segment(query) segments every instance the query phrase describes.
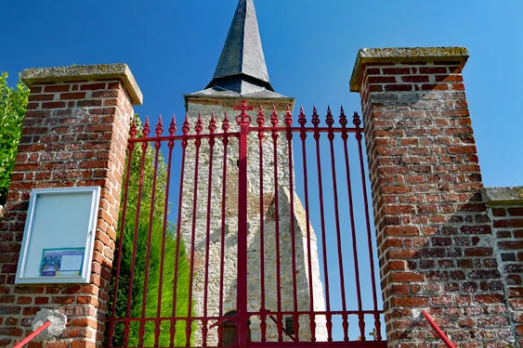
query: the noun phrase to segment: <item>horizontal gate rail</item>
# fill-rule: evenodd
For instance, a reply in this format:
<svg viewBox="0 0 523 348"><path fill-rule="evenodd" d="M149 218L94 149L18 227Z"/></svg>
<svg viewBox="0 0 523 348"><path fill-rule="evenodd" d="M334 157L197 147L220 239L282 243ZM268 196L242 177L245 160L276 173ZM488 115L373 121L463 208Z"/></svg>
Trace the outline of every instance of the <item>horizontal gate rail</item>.
<svg viewBox="0 0 523 348"><path fill-rule="evenodd" d="M206 134L194 135L190 135L168 136L148 137L146 138L142 137L136 138L132 138L127 141L130 143L159 142L178 141L191 140L202 139L221 138L228 137L232 137L239 138L239 132L232 132L230 133Z"/></svg>
<svg viewBox="0 0 523 348"><path fill-rule="evenodd" d="M289 110L280 115L273 109L267 120L261 106L252 122L248 105L244 102L237 109L242 113L230 124L227 112L220 121L213 115L201 115L193 120L187 115L178 135L174 115L165 136L161 117L153 130L147 118L142 128L134 120L128 143L128 157L120 217L118 241L108 320L108 347L218 347L222 346L287 347L307 346L384 347L381 305L378 301L374 258L376 249L368 204L360 115L354 114L352 128L342 108L337 121L329 107L322 127L316 107L308 121L302 108L296 121Z"/></svg>
<svg viewBox="0 0 523 348"><path fill-rule="evenodd" d="M355 348L387 348L387 341L351 341L350 343L344 342L300 342L297 344L293 342L253 342L248 345L253 347L284 348L296 348L297 346L306 348L308 347L312 348L322 346L326 347L339 348L348 348L346 347Z"/></svg>

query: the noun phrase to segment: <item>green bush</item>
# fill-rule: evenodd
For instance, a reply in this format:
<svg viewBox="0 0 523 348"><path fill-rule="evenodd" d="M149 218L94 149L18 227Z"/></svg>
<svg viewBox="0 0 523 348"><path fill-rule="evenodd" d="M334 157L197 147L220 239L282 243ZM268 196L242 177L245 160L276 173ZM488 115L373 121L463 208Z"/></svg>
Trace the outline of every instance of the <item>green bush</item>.
<svg viewBox="0 0 523 348"><path fill-rule="evenodd" d="M21 129L26 110L26 106L28 101L29 91L21 81L18 82L16 88L12 88L7 85L8 74L4 72L0 74L0 205L4 204L6 200L18 146L19 141L21 134Z"/></svg>
<svg viewBox="0 0 523 348"><path fill-rule="evenodd" d="M174 282L175 261L178 257L178 274L176 288L176 316L187 316L188 308L188 297L189 267L182 238L180 238L180 248L176 257L176 229L174 224L168 221L165 227L165 253L163 272L161 268L161 251L164 227L163 222L167 175L166 166L160 153L158 160L158 174L156 179L155 198L152 220L150 222L151 204L151 198L153 190L155 151L150 145L146 149L143 173L143 185L139 193L140 172L142 157L142 147L137 143L131 159L131 168L123 240L120 276L116 307L116 318L127 317L127 308L129 300L131 304L130 318L143 318L142 312L147 252L147 244L151 227L148 274L145 301L145 318L172 317L173 296L175 288ZM147 322L144 326L144 347L154 347L155 322ZM130 325L128 346L135 347L139 345L140 324L135 322ZM164 322L160 327L159 346L170 346L170 322ZM177 322L176 327L175 346L185 346L185 322ZM116 325L113 346L123 346L124 336L124 325ZM134 269L134 275L132 297L128 299L131 269ZM160 290L160 274L163 275L161 292L161 310L158 314L158 302ZM132 259L135 231L137 244L134 266ZM138 226L135 225L136 217L139 212ZM136 210L140 201L140 212Z"/></svg>

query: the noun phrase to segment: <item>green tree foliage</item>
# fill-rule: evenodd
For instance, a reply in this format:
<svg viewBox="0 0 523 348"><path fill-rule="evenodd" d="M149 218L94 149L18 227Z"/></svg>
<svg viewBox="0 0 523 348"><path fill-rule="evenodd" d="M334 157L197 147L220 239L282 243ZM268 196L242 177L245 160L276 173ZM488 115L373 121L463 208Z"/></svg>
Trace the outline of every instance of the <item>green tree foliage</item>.
<svg viewBox="0 0 523 348"><path fill-rule="evenodd" d="M166 165L159 153L152 219L150 219L154 177L155 149L151 146L147 146L141 170L143 150L140 144L136 144L131 160L131 168L123 238L122 256L119 285L116 306L116 317L127 317L128 303L131 304L130 318L145 318L172 317L176 252L176 226L168 221L165 227L163 222L167 177ZM180 238L180 245L178 253L178 270L176 300L176 316L187 316L188 306L188 293L189 269L182 238ZM148 322L143 326L144 334L144 347L154 347L155 322ZM135 347L139 345L140 323L135 322L130 325L128 346ZM170 322L163 322L160 327L159 346L170 346ZM185 322L177 322L176 327L175 346L185 346ZM122 346L124 337L124 324L119 324L116 328L113 345ZM131 269L135 269L131 299L128 298ZM162 242L165 238L165 256L162 271ZM140 174L143 170L143 183L140 191ZM136 245L134 265L132 257L134 245ZM158 313L158 300L161 296L161 307ZM145 292L145 315L142 315ZM148 251L147 246L149 237L152 242ZM163 275L162 280L160 295L160 275ZM147 255L149 250L149 263L147 268ZM146 280L146 269L148 269L148 275ZM144 289L145 280L148 286Z"/></svg>
<svg viewBox="0 0 523 348"><path fill-rule="evenodd" d="M8 74L4 72L0 74L0 205L4 204L6 199L14 164L21 132L22 123L26 110L26 106L28 101L29 91L21 81L18 82L16 88L8 87L7 82Z"/></svg>

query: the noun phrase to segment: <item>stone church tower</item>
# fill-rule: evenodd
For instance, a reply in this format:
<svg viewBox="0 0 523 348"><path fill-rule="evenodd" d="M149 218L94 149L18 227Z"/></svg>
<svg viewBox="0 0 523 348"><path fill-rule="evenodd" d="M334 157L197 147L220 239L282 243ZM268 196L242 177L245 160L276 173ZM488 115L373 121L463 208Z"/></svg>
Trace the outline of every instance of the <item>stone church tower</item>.
<svg viewBox="0 0 523 348"><path fill-rule="evenodd" d="M284 132L279 134L275 148L270 132L260 133L252 131L248 139L248 291L248 312L267 312L267 341L276 341L278 337L277 326L269 317L271 311L308 311L312 307L316 311L325 311L323 287L320 278L316 238L310 225L310 256L307 251L307 224L305 211L290 182L289 153ZM194 277L191 295L196 317L220 317L236 311L238 195L238 138L229 137L226 154L222 140L217 138L212 146L204 140L197 152L194 142L189 142L186 152L183 195L181 211L181 227L189 260L193 257ZM253 0L240 0L213 78L204 90L185 95L186 109L192 132L199 117L202 121L204 133L208 133L212 115L216 116L216 133L221 133L223 116L228 113L231 128L228 132L238 132L235 117L240 113L233 108L244 100L255 110L248 112L252 119L251 126L256 126L259 106L265 111L265 126L270 126L270 118L273 108L277 111L280 127L285 126L283 120L286 108L293 109L294 99L275 92L270 82L261 42ZM312 339L308 316L303 315L299 317L299 334L301 342ZM315 318L315 340L320 341L326 340L325 318L318 314ZM260 341L260 315L254 315L249 318L251 341ZM208 329L207 344L217 343L218 329ZM295 263L296 275L291 274L292 253L291 232L295 238ZM195 335L195 344L200 345L203 333L200 326ZM289 324L290 315L279 317L284 327ZM297 290L297 303L294 303L293 282ZM277 175L274 171L274 156L277 157ZM291 196L293 194L294 212L291 212ZM313 285L313 294L309 294L310 280ZM283 341L292 340L283 333ZM279 296L276 290L278 282L281 290ZM260 175L260 153L263 170ZM194 253L191 257L191 247L194 243Z"/></svg>

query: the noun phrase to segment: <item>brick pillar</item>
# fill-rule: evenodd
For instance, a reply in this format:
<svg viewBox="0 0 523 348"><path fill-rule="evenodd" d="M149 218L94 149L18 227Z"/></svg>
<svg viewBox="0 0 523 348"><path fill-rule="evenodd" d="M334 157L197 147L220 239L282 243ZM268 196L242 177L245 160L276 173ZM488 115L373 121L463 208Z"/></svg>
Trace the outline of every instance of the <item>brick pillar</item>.
<svg viewBox="0 0 523 348"><path fill-rule="evenodd" d="M66 331L54 342L32 341L30 347L66 347L77 348L102 346L104 335L104 319L107 303L119 208L121 182L125 161L127 136L134 105L141 104L141 94L128 67L123 64L65 67L24 70L22 78L31 91L8 197L0 227L0 347L11 346L32 331L31 323L37 312L44 308L58 310L67 316ZM26 217L30 192L34 188L70 187L75 186L101 186L101 194L90 285L53 285L15 286L14 281Z"/></svg>
<svg viewBox="0 0 523 348"><path fill-rule="evenodd" d="M508 309L511 314L511 318L514 331L513 334L520 347L523 347L523 187L509 187L505 188L486 188L484 191L484 196L489 208L489 214L493 222L494 233L496 237L497 255L497 259L500 266L499 269L503 277L504 284L508 301Z"/></svg>
<svg viewBox="0 0 523 348"><path fill-rule="evenodd" d="M494 239L490 220L481 193L483 187L477 153L461 73L468 56L466 48L408 48L404 49L364 49L359 51L351 82L351 90L361 94L370 177L371 181L387 336L389 347L434 347L440 341L420 314L422 310L427 310L458 347L505 347L504 342L513 340L504 289L494 250Z"/></svg>

